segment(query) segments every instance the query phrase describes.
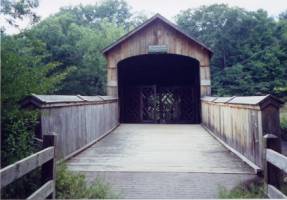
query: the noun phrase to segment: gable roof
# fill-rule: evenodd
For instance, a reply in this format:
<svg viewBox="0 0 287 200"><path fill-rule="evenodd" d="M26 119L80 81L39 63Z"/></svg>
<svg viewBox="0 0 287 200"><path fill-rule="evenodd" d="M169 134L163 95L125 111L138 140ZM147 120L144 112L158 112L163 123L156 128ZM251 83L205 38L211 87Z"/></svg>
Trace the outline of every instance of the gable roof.
<svg viewBox="0 0 287 200"><path fill-rule="evenodd" d="M204 44L196 39L192 37L186 33L170 21L166 19L166 18L159 14L157 14L155 15L146 21L142 24L137 27L123 36L121 37L113 43L108 46L105 48L104 48L102 52L105 54L118 45L129 38L133 35L140 31L140 30L144 28L153 22L157 20L159 20L163 22L171 27L175 30L202 47L207 50L210 54L211 56L213 53L213 51Z"/></svg>

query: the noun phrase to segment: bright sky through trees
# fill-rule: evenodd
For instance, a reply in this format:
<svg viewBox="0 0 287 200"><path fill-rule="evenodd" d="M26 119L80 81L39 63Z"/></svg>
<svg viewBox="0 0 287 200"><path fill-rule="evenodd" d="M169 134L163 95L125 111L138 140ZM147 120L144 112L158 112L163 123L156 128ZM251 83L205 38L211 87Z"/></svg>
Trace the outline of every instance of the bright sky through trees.
<svg viewBox="0 0 287 200"><path fill-rule="evenodd" d="M223 3L227 4L231 6L236 6L244 8L252 11L256 10L261 9L267 10L270 16L276 17L283 11L287 8L287 0L271 0L273 1L265 0L127 0L127 2L132 8L132 12L142 12L149 17L156 13L159 13L171 20L173 20L174 16L179 13L180 10L184 10L188 8L196 8L202 5L209 5L217 3ZM94 4L105 0L39 0L40 5L36 12L43 19L54 13L58 12L61 7L70 6L75 6L81 4L83 5ZM19 31L13 27L9 27L6 29L7 33L16 33ZM21 28L27 27L28 22L22 22Z"/></svg>

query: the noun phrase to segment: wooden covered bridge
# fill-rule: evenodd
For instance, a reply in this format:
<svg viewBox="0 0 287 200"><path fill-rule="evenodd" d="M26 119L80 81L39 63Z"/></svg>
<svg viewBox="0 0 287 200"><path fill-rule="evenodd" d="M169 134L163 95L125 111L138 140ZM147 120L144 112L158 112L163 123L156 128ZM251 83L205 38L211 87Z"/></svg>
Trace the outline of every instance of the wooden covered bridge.
<svg viewBox="0 0 287 200"><path fill-rule="evenodd" d="M93 181L97 177L108 182L115 191L119 192L122 198L216 198L221 187L231 189L239 184L252 180L265 172L265 177L269 177L269 193L276 194L277 190L274 186L278 186L280 180L278 171L273 169L267 174L269 168L265 140L271 136L273 143L266 146L280 153L280 140L273 138L280 137L279 118L279 107L282 102L272 96L232 97L211 97L210 62L212 51L203 44L184 33L160 15L156 15L106 48L103 52L107 59L107 92L109 96L91 96L33 95L23 100L23 106L30 107L38 107L41 111L40 130L39 137L56 132L57 136L55 148L57 160L66 160L68 166L71 170L83 172L86 176L88 181ZM276 166L283 169L282 165Z"/></svg>

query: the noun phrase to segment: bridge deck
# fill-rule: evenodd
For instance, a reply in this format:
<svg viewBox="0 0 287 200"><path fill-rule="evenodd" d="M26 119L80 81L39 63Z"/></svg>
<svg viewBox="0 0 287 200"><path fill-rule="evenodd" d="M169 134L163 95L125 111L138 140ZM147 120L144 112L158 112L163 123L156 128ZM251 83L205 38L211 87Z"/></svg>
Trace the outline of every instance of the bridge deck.
<svg viewBox="0 0 287 200"><path fill-rule="evenodd" d="M115 190L120 192L126 198L216 198L220 185L230 189L243 181L254 178L253 170L223 146L199 125L156 125L134 124L122 124L108 136L89 148L68 161L67 164L69 168L74 171L80 171L85 173L88 181L92 181L98 176L110 183Z"/></svg>

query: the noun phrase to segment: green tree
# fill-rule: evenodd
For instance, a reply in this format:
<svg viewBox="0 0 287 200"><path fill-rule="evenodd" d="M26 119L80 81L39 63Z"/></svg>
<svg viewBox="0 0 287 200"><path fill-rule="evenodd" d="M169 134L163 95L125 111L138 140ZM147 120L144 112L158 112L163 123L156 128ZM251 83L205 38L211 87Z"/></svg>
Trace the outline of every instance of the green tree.
<svg viewBox="0 0 287 200"><path fill-rule="evenodd" d="M52 73L52 71L56 69L58 65L57 63L52 63L44 64L42 61L45 56L43 47L45 46L42 42L33 40L32 41L25 37L20 36L7 36L2 33L2 43L1 56L2 60L1 73L1 102L2 106L1 119L1 127L2 131L1 138L1 164L2 166L18 160L30 154L32 150L31 143L33 125L38 117L35 112L25 112L20 109L19 102L24 97L33 93L50 93L54 91L57 86L65 77L68 73L68 71L60 73Z"/></svg>
<svg viewBox="0 0 287 200"><path fill-rule="evenodd" d="M106 74L106 62L101 52L103 48L121 36L125 33L125 27L123 24L122 26L110 21L104 17L96 23L86 23L82 24L82 21L77 18L79 14L76 8L68 10L70 11L65 10L43 21L31 29L29 34L33 35L33 37L42 41L47 44L47 48L50 54L45 61L52 62L56 61L62 63L58 70L60 71L75 66L77 69L66 78L62 85L61 89L56 93L63 94L101 95L105 94Z"/></svg>
<svg viewBox="0 0 287 200"><path fill-rule="evenodd" d="M204 42L213 49L214 55L211 62L212 80L212 85L213 93L219 95L247 95L264 94L268 93L280 95L277 90L286 84L286 59L283 55L287 53L282 46L282 39L275 33L278 28L278 23L272 18L268 17L267 12L260 10L253 12L247 11L243 9L235 7L230 7L223 4L216 4L209 6L203 6L197 9L189 9L181 12L177 17L177 22L180 27L192 36ZM286 29L282 27L282 32L286 33Z"/></svg>
<svg viewBox="0 0 287 200"><path fill-rule="evenodd" d="M129 28L132 15L131 11L130 13L130 8L125 0L107 0L98 4L92 5L83 6L79 6L63 8L61 10L57 15L61 15L65 14L63 13L74 16L70 19L74 21L73 22L83 26L88 26L97 28L97 25L103 20L122 26L123 26L127 29Z"/></svg>
<svg viewBox="0 0 287 200"><path fill-rule="evenodd" d="M24 18L28 18L30 19L32 23L38 22L40 18L39 17L39 16L35 14L36 13L32 11L39 6L39 1L37 0L22 0L18 1L12 0L1 0L0 9L0 11L5 19L10 25L18 27L17 19L18 20L23 20Z"/></svg>
<svg viewBox="0 0 287 200"><path fill-rule="evenodd" d="M106 86L106 61L102 53L102 49L106 46L124 33L124 29L116 26L115 24L104 21L99 25L101 31L96 31L92 29L78 26L74 24L71 25L71 29L68 35L70 37L70 41L75 41L74 50L81 56L77 63L77 70L67 78L62 89L58 92L66 94L98 95L104 95Z"/></svg>
<svg viewBox="0 0 287 200"><path fill-rule="evenodd" d="M282 75L284 76L285 74L285 80L286 80L287 68L287 10L281 14L280 15L280 19L278 23L277 27L275 31L275 35L278 40L280 51L278 58L279 59L283 69ZM275 87L275 91L278 96L283 97L286 101L287 99L287 81L285 81L280 85L276 85Z"/></svg>

